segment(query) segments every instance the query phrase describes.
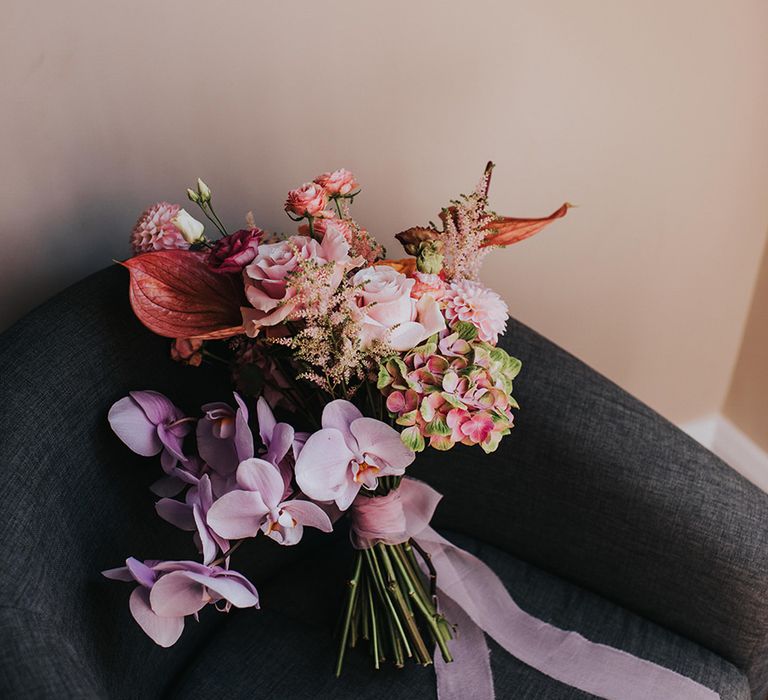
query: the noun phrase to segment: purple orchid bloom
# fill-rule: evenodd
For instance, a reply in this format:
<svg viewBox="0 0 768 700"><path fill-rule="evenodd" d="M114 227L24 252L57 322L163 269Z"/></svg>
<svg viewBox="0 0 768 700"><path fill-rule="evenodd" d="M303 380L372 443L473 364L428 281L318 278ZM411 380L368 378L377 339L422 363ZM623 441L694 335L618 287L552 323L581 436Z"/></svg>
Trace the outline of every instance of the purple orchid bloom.
<svg viewBox="0 0 768 700"><path fill-rule="evenodd" d="M180 463L170 470L169 474L154 482L149 488L155 495L163 497L172 497L178 495L182 490L188 486L196 486L202 476L210 472L209 466L197 455L191 455L185 461Z"/></svg>
<svg viewBox="0 0 768 700"><path fill-rule="evenodd" d="M205 462L216 472L224 478L233 475L239 464L244 460L254 456L254 447L253 436L248 425L248 411L243 399L235 392L234 397L238 407L236 411L226 403L219 402L207 404L202 407L205 414L198 423L196 433L199 453Z"/></svg>
<svg viewBox="0 0 768 700"><path fill-rule="evenodd" d="M131 614L144 632L157 644L163 647L172 646L180 637L184 627L184 618L188 615L195 615L209 603L215 604L222 600L227 601L223 611L227 611L233 606L240 608L259 607L259 600L257 590L242 574L216 566L207 566L191 561L150 561L142 562L134 558L127 558L126 566L103 571L102 575L109 579L139 583L130 596L129 605Z"/></svg>
<svg viewBox="0 0 768 700"><path fill-rule="evenodd" d="M362 486L373 491L377 487L378 477L403 474L406 467L413 462L416 454L402 443L399 433L390 426L373 418L366 417L350 402L336 399L325 406L322 416L322 429L312 434L307 440L296 461L295 472L298 485L307 496L318 501L334 501L340 510L347 510Z"/></svg>
<svg viewBox="0 0 768 700"><path fill-rule="evenodd" d="M224 495L213 504L208 513L208 523L220 536L230 539L254 537L261 531L281 545L294 545L301 540L304 526L314 527L324 532L332 532L332 525L328 516L318 505L306 500L285 500L285 486L279 470L271 463L261 459L255 458L244 461L237 469L237 481L240 488Z"/></svg>
<svg viewBox="0 0 768 700"><path fill-rule="evenodd" d="M116 435L133 451L142 456L154 456L161 453L161 463L164 471L169 474L179 460L183 462L186 458L182 450L183 438L190 432L192 419L186 417L166 396L154 391L132 391L129 395L113 404L108 415L109 422Z"/></svg>
<svg viewBox="0 0 768 700"><path fill-rule="evenodd" d="M206 474L201 477L196 485L189 489L186 495L186 502L182 502L169 498L164 498L157 502L156 510L160 517L182 530L195 532L195 540L196 544L203 555L203 563L208 566L215 558L219 551L223 554L229 550L230 546L229 542L213 531L207 521L208 513L214 501L210 477Z"/></svg>
<svg viewBox="0 0 768 700"><path fill-rule="evenodd" d="M286 423L277 422L268 403L264 398L260 397L257 403L257 415L260 437L266 449L266 453L259 456L263 459L275 465L279 470L285 486L285 496L289 495L295 461L295 457L300 450L306 438L304 433L296 433L293 427Z"/></svg>

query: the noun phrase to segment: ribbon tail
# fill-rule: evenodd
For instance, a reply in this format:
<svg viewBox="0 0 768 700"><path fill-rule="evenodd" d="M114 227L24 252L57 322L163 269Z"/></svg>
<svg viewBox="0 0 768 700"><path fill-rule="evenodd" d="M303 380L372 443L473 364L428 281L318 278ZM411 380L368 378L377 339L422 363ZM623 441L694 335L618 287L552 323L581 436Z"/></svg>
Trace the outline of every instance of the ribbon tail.
<svg viewBox="0 0 768 700"><path fill-rule="evenodd" d="M560 682L608 700L720 700L718 693L676 672L609 646L592 642L575 632L562 630L523 611L512 599L503 583L492 570L476 557L452 544L429 527L418 533L417 541L430 554L437 573L438 586L442 594L463 611L473 624L464 626L459 633L468 635L467 645L476 649L457 655L456 669L449 671L438 665L438 685L445 684L445 695L440 695L440 700L453 700L453 686L464 672L464 663L469 668L479 667L478 657L487 657L487 644L475 639L474 625L488 634L509 653L533 668ZM471 692L462 697L494 697Z"/></svg>
<svg viewBox="0 0 768 700"><path fill-rule="evenodd" d="M434 656L434 663L437 681L437 692L438 700L465 700L469 698L476 700L496 700L490 663L490 652L483 630L474 623L461 606L451 599L441 591L440 596L441 613L457 627L458 635L453 641L450 646L454 661L449 663L445 662L437 647Z"/></svg>

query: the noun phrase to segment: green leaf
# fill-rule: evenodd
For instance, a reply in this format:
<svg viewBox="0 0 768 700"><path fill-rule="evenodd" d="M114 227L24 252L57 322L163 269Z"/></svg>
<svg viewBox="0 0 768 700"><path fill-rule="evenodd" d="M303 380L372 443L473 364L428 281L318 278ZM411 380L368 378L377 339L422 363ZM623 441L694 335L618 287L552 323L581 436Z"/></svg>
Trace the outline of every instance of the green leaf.
<svg viewBox="0 0 768 700"><path fill-rule="evenodd" d="M380 364L378 372L377 387L380 390L387 387L393 382L393 378L388 371L384 364Z"/></svg>

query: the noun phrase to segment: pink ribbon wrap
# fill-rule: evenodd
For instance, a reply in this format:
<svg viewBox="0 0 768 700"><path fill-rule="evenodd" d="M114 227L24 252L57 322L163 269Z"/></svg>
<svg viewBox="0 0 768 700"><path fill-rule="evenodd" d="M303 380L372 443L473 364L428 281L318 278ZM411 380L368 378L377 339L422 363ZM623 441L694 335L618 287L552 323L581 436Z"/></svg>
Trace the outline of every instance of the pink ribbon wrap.
<svg viewBox="0 0 768 700"><path fill-rule="evenodd" d="M352 543L357 548L368 548L377 543L398 544L413 538L430 556L436 572L442 614L458 627L459 635L450 645L455 661L446 664L439 653L435 654L438 700L494 700L495 696L486 633L509 653L533 668L562 683L609 700L720 700L718 693L676 672L607 645L591 642L576 632L562 630L523 611L512 599L501 580L482 561L440 536L429 524L442 495L424 483L413 479L404 479L398 489L383 497L358 496L350 510Z"/></svg>

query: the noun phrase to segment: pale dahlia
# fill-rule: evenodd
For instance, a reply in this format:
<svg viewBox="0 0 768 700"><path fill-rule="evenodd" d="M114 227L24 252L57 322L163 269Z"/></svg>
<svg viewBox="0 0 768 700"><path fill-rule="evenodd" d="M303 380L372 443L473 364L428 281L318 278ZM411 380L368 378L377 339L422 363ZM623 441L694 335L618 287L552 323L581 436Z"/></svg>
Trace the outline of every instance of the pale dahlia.
<svg viewBox="0 0 768 700"><path fill-rule="evenodd" d="M133 251L136 254L160 250L177 249L188 249L190 245L184 237L182 232L173 221L181 209L179 205L163 202L159 202L142 213L132 230L130 240Z"/></svg>
<svg viewBox="0 0 768 700"><path fill-rule="evenodd" d="M493 344L497 343L499 334L505 332L508 315L508 307L500 296L480 283L469 280L460 280L450 284L443 294L441 301L445 306L445 316L450 326L454 326L459 321L465 321L473 324L478 330L478 339Z"/></svg>

